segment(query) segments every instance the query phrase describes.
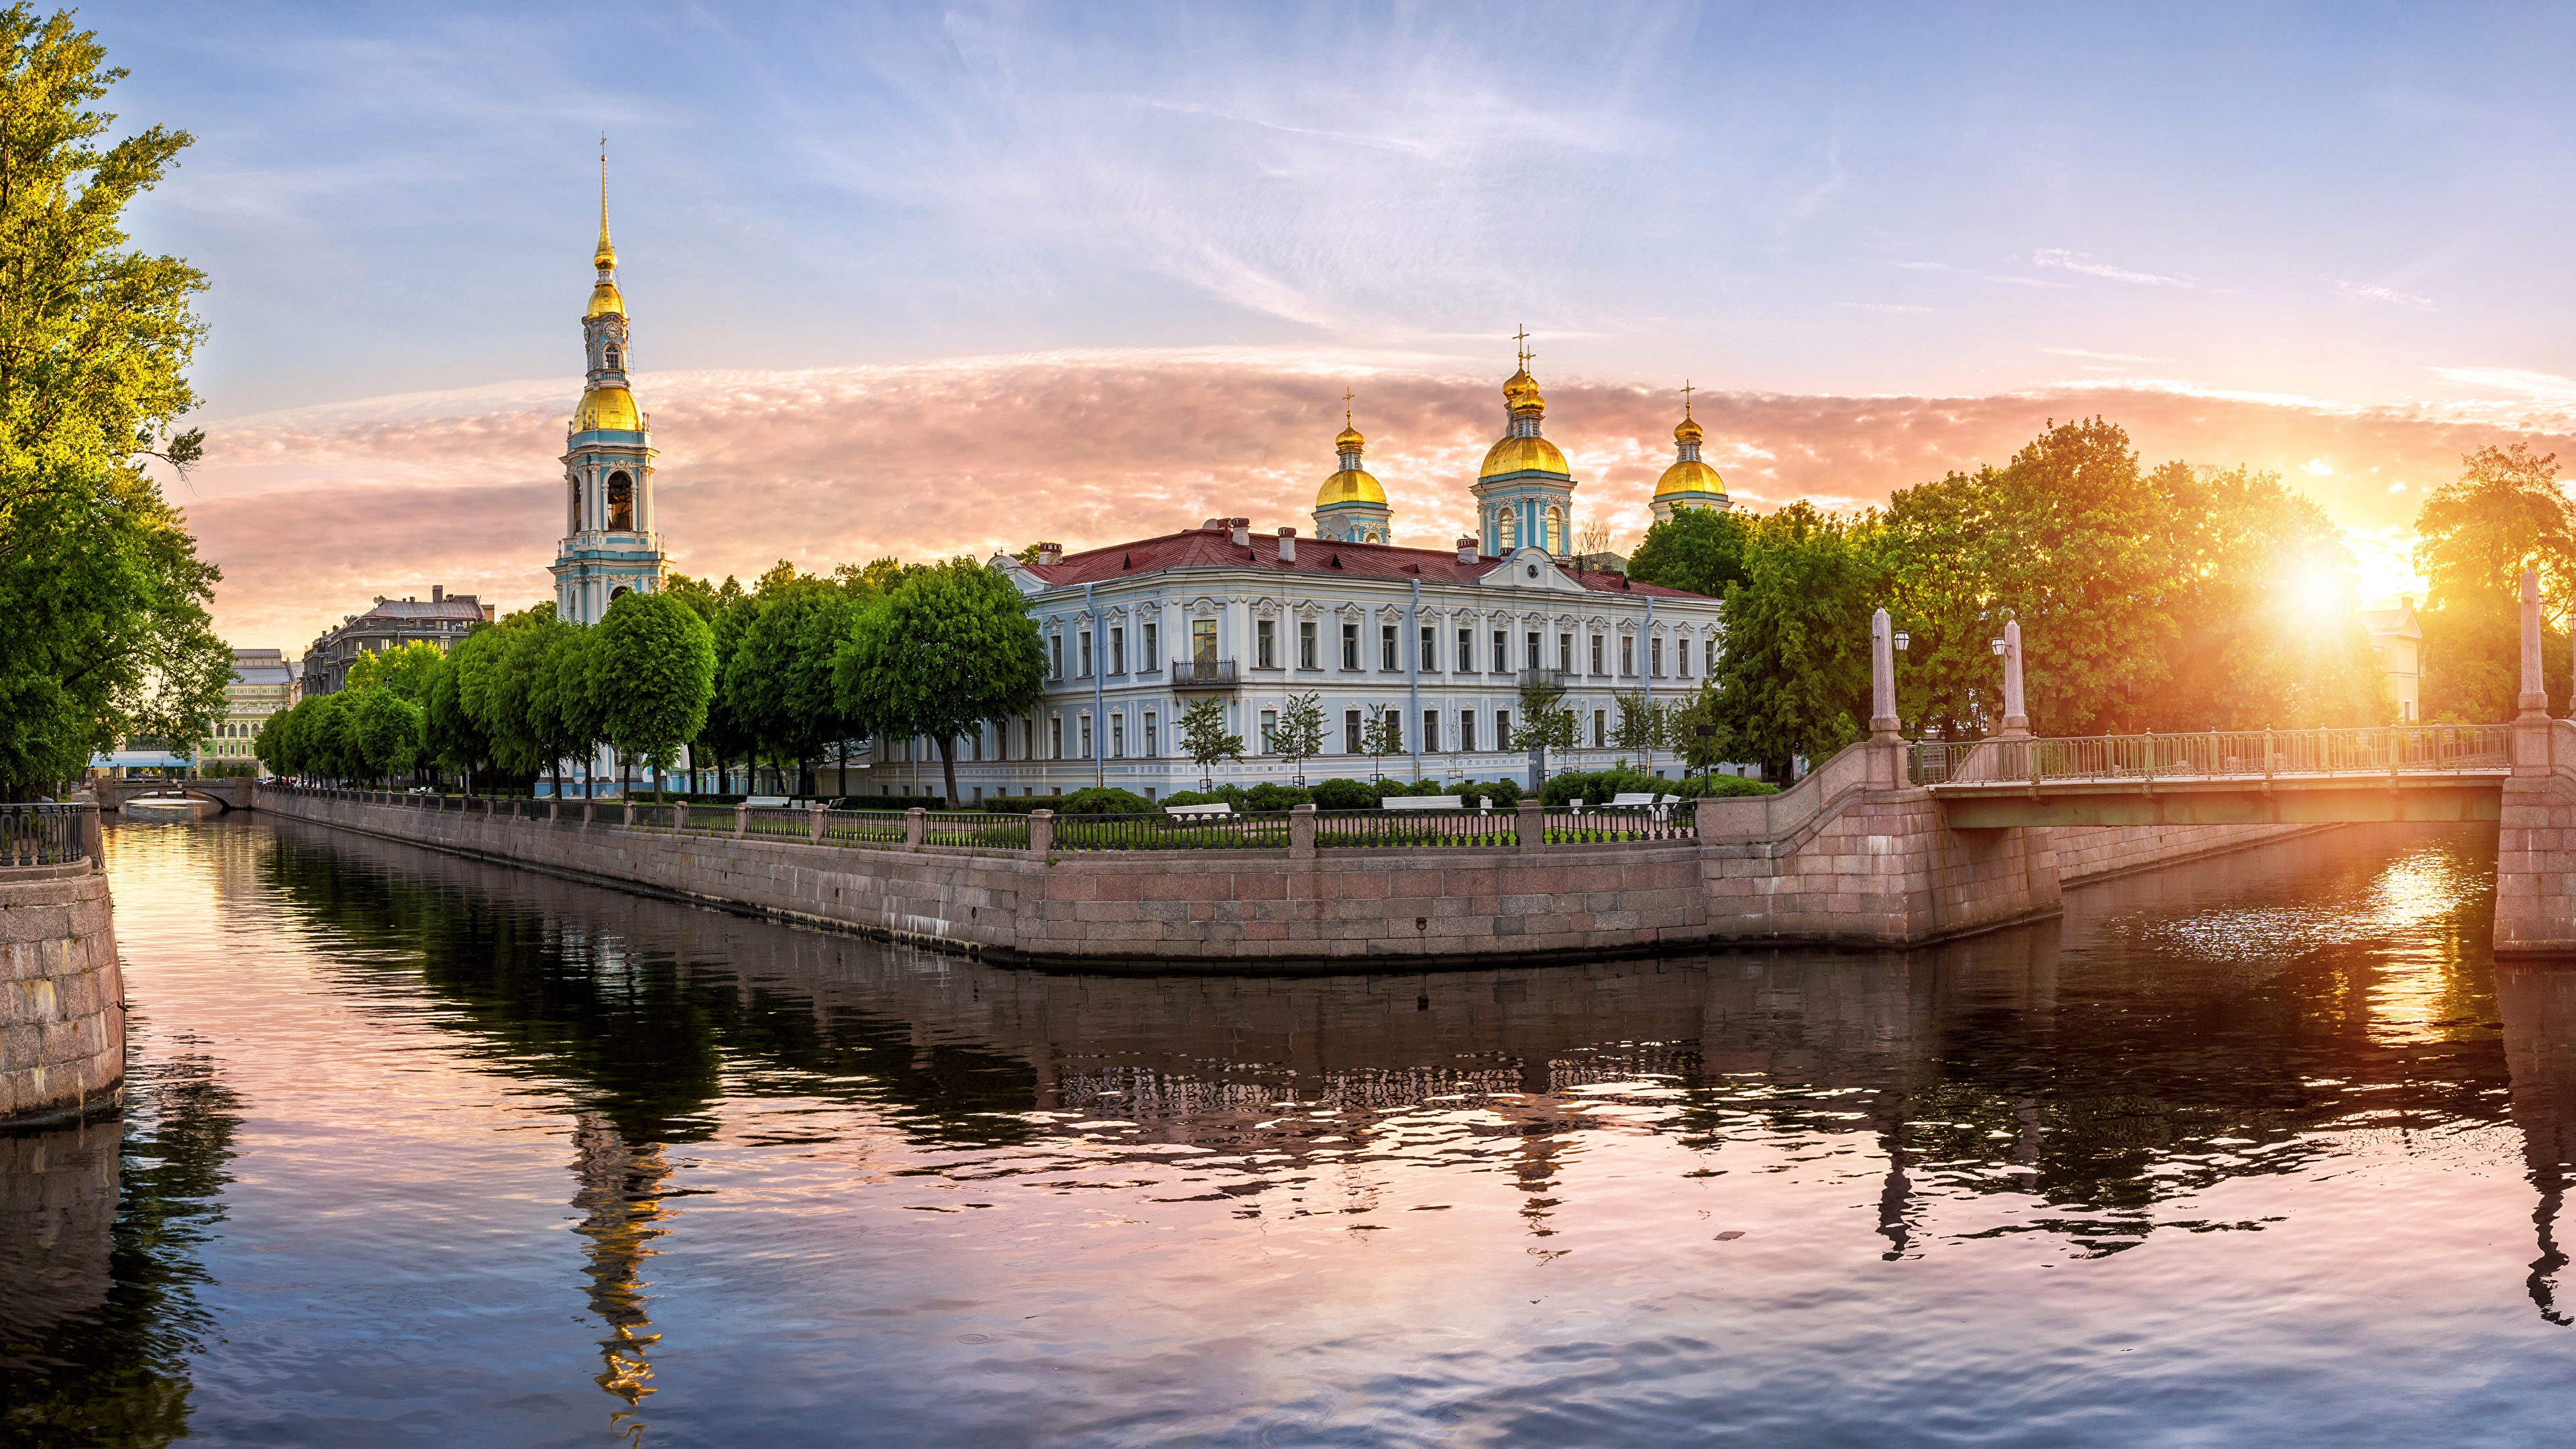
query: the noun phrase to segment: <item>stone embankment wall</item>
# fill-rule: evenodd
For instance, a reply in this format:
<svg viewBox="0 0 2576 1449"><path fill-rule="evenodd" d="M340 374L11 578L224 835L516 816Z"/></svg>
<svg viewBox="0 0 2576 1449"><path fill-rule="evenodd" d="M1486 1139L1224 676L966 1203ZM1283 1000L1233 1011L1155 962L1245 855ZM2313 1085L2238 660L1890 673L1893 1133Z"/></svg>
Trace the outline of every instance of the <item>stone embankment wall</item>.
<svg viewBox="0 0 2576 1449"><path fill-rule="evenodd" d="M115 1101L124 1063L123 995L108 882L89 860L72 864L0 870L0 1124L27 1125L71 1119Z"/></svg>
<svg viewBox="0 0 2576 1449"><path fill-rule="evenodd" d="M2246 844L2277 827L2208 827L2162 831L1948 831L1928 793L1895 785L1889 760L1856 746L1780 796L1699 802L1698 839L1489 849L1368 849L1037 853L916 846L854 847L495 816L407 799L265 789L257 808L443 851L723 906L1010 958L1087 965L1263 971L1419 960L1453 965L1758 943L1913 947L2055 912L2059 906L2058 836L2120 835L2087 852L2088 868L2100 874Z"/></svg>
<svg viewBox="0 0 2576 1449"><path fill-rule="evenodd" d="M2281 825L2168 825L2059 828L2052 830L2060 882L2070 887L2129 873L2273 843L2300 836L2343 828L2337 825L2285 824Z"/></svg>

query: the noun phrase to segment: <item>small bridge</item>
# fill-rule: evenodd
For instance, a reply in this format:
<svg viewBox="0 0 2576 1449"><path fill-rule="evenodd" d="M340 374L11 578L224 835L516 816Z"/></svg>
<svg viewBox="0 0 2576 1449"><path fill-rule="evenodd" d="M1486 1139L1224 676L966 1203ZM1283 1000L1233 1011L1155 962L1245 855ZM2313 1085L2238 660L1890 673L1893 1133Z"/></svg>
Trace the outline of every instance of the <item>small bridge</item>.
<svg viewBox="0 0 2576 1449"><path fill-rule="evenodd" d="M176 789L196 798L215 802L227 811L254 808L253 781L248 777L223 777L207 779L162 779L139 777L135 778L95 780L89 787L96 791L102 811L113 813L128 801L142 796Z"/></svg>
<svg viewBox="0 0 2576 1449"><path fill-rule="evenodd" d="M1955 830L2033 827L2499 821L2504 781L2512 774L2511 725L2238 731L2061 738L1997 738L1971 743L1912 742L1907 746L1909 783L1929 789L1945 825Z"/></svg>

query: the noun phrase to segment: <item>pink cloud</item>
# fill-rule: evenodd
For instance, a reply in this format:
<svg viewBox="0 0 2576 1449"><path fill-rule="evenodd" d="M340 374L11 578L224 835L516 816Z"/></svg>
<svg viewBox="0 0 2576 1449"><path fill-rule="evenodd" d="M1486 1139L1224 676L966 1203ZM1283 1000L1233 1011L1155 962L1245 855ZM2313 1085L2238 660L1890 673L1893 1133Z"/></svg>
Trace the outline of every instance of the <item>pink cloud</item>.
<svg viewBox="0 0 2576 1449"><path fill-rule="evenodd" d="M748 576L783 556L812 568L881 556L981 555L1048 537L1078 548L1189 527L1210 516L1249 515L1259 527L1308 526L1314 488L1330 472L1346 382L1402 540L1443 547L1473 519L1468 486L1503 421L1497 379L1351 369L1234 353L1015 359L920 367L670 375L640 381L660 449L660 522L677 567L690 574ZM386 400L380 416L357 404L216 428L205 468L172 495L188 509L204 554L225 568L217 623L234 643L296 647L376 595L425 594L433 582L514 609L543 596L562 511L555 461L574 386L512 385L495 396ZM2282 471L2352 528L2405 526L2423 487L2455 474L2462 452L2521 435L2576 458L2568 418L2554 407L2370 410L2132 386L2092 384L1972 398L1842 397L1700 392L1695 409L1714 461L1740 501L1764 508L1804 496L1844 509L1883 501L1891 490L2008 457L2050 420L2101 414L2125 425L2149 464L2172 459ZM1653 481L1669 460L1678 407L1666 389L1545 378L1549 435L1567 451L1579 481L1578 511L1603 515L1626 547L1644 529ZM2335 463L2331 478L2293 470L2320 456Z"/></svg>

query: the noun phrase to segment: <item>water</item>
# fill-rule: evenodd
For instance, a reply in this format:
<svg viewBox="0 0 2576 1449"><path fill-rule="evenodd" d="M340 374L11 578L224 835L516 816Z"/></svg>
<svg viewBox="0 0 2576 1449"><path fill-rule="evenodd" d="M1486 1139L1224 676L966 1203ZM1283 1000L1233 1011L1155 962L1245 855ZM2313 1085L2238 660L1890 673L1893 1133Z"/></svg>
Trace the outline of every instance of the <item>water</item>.
<svg viewBox="0 0 2576 1449"><path fill-rule="evenodd" d="M134 1017L130 1105L122 1123L0 1141L0 1441L31 1444L700 1445L2522 1445L2557 1438L2576 1387L2576 1283L2556 1245L2561 1188L2576 1151L2576 973L2498 973L2487 957L2494 832L2359 829L2077 892L2063 921L1912 956L1784 953L1380 978L1101 978L1020 972L655 902L238 814L217 825L118 825L109 838Z"/></svg>

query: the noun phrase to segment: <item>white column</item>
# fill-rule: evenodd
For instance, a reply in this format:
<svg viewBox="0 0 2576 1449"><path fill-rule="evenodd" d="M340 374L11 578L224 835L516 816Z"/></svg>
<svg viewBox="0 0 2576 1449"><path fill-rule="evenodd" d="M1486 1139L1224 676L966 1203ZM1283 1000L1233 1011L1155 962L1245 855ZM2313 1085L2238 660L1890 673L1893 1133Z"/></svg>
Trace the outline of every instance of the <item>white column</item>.
<svg viewBox="0 0 2576 1449"><path fill-rule="evenodd" d="M1891 621L1886 609L1875 610L1872 619L1873 715L1870 725L1873 736L1884 739L1894 739L1901 731L1901 722L1897 714Z"/></svg>
<svg viewBox="0 0 2576 1449"><path fill-rule="evenodd" d="M2535 570L2526 566L2521 575L2521 691L2517 702L2518 716L2524 719L2545 718L2547 701L2542 666L2542 632L2540 598Z"/></svg>
<svg viewBox="0 0 2576 1449"><path fill-rule="evenodd" d="M2022 639L2017 619L2005 625L2004 674L2004 715L2001 734L2007 738L2026 738L2031 733L2025 707Z"/></svg>

